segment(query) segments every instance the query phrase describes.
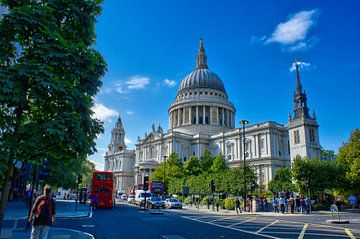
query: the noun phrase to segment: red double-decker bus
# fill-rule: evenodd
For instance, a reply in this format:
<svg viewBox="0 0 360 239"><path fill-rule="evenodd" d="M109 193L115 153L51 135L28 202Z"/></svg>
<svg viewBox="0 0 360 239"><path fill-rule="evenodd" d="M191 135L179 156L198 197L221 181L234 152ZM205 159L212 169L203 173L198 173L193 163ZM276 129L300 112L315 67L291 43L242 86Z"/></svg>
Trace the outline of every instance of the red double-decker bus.
<svg viewBox="0 0 360 239"><path fill-rule="evenodd" d="M92 182L92 187L91 196L92 204L94 204L94 197L96 194L98 198L97 203L97 207L102 208L112 208L115 204L114 180L114 177L112 172L102 172L98 171L93 173Z"/></svg>
<svg viewBox="0 0 360 239"><path fill-rule="evenodd" d="M161 181L154 181L154 180L149 182L149 189L152 194L156 194L161 195L164 193L164 183Z"/></svg>

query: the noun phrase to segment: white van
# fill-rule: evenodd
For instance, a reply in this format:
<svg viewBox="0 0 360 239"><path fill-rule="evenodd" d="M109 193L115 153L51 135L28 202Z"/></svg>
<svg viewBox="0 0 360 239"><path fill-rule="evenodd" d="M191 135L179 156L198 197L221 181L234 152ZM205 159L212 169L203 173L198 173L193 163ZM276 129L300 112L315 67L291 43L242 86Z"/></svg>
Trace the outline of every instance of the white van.
<svg viewBox="0 0 360 239"><path fill-rule="evenodd" d="M143 190L136 190L135 195L135 204L139 205L143 205L145 201L145 195L147 199L150 199L151 197L151 193L147 192L146 192Z"/></svg>

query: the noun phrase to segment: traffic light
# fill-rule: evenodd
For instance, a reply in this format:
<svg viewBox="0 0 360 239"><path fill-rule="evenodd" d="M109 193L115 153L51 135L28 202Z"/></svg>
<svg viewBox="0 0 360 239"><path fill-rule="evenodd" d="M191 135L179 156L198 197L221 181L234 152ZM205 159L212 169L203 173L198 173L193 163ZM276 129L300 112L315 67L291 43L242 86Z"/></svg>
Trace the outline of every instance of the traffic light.
<svg viewBox="0 0 360 239"><path fill-rule="evenodd" d="M50 174L51 170L48 164L48 160L43 160L43 163L39 172L38 177L39 175L39 180L41 180L46 181L48 178Z"/></svg>
<svg viewBox="0 0 360 239"><path fill-rule="evenodd" d="M149 186L149 177L148 176L144 176L144 191L147 191Z"/></svg>
<svg viewBox="0 0 360 239"><path fill-rule="evenodd" d="M78 182L79 184L82 183L83 179L82 181L83 177L83 175L79 174L78 177Z"/></svg>

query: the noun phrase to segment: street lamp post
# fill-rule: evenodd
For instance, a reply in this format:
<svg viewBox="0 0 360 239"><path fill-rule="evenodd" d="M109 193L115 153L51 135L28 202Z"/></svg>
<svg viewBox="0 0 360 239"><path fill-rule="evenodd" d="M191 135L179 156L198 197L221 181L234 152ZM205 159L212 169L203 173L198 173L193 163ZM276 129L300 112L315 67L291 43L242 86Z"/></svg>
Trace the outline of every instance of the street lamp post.
<svg viewBox="0 0 360 239"><path fill-rule="evenodd" d="M167 156L166 155L162 156L164 157L164 168L163 177L163 181L164 193L165 195L165 186L166 172L166 162Z"/></svg>
<svg viewBox="0 0 360 239"><path fill-rule="evenodd" d="M246 183L246 153L245 146L246 148L245 133L245 125L249 123L249 121L245 120L241 120L240 123L242 125L243 141L243 157L244 175L244 190L243 194L244 200L244 209L246 212L247 200Z"/></svg>

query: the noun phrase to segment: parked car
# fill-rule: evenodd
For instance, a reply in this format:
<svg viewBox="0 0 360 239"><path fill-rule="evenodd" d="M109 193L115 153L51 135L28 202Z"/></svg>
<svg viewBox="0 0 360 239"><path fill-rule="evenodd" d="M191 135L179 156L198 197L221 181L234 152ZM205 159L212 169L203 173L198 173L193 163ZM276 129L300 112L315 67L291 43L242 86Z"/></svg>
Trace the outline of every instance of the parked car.
<svg viewBox="0 0 360 239"><path fill-rule="evenodd" d="M122 200L126 201L128 197L126 194L122 194L120 198Z"/></svg>
<svg viewBox="0 0 360 239"><path fill-rule="evenodd" d="M148 200L147 201L147 207L150 208L165 208L165 202L160 199L162 198L158 197L152 197Z"/></svg>
<svg viewBox="0 0 360 239"><path fill-rule="evenodd" d="M128 196L127 201L128 203L133 204L135 203L135 194L132 194Z"/></svg>
<svg viewBox="0 0 360 239"><path fill-rule="evenodd" d="M165 206L168 208L175 208L182 209L182 203L176 199L174 198L167 198L165 201Z"/></svg>

